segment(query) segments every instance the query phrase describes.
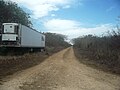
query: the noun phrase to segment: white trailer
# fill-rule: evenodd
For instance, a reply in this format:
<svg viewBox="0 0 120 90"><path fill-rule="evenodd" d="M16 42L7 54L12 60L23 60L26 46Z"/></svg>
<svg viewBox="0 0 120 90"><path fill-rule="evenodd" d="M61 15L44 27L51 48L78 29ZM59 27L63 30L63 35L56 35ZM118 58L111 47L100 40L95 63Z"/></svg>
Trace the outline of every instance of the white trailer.
<svg viewBox="0 0 120 90"><path fill-rule="evenodd" d="M39 48L44 49L45 47L45 35L33 29L17 23L3 23L2 32L1 30L0 46L3 47L3 46L6 47L16 47L31 48Z"/></svg>

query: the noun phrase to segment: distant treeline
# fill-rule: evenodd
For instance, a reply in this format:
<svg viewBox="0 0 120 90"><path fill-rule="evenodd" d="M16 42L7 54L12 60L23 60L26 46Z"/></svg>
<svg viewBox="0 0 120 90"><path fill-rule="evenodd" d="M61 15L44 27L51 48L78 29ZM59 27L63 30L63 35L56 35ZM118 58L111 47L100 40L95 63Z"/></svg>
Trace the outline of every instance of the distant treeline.
<svg viewBox="0 0 120 90"><path fill-rule="evenodd" d="M67 37L65 35L53 33L44 33L46 37L46 49L49 51L53 51L53 52L66 48L70 46L70 45L67 41L66 43L66 39Z"/></svg>
<svg viewBox="0 0 120 90"><path fill-rule="evenodd" d="M81 54L90 59L97 64L102 65L113 71L113 72L120 73L120 29L118 28L117 27L118 31L114 31L110 33L109 32L107 36L98 37L98 36L89 35L77 38L76 37L73 41L74 43L74 47L78 49L75 50L78 50L79 55L78 56Z"/></svg>
<svg viewBox="0 0 120 90"><path fill-rule="evenodd" d="M71 44L69 44L65 41L66 37L65 35L53 33L45 33L46 39L46 46L55 47L64 46L62 47L67 47Z"/></svg>

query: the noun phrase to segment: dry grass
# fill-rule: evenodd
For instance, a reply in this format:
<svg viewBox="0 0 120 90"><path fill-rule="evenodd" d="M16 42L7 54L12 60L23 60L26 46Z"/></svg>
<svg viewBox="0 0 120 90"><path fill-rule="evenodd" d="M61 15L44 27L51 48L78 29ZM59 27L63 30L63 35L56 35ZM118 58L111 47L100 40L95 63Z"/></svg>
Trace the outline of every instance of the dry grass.
<svg viewBox="0 0 120 90"><path fill-rule="evenodd" d="M21 56L0 56L0 78L2 78L8 75L10 75L17 71L18 71L31 67L40 63L44 61L46 57L47 58L49 56L44 53L39 53L41 52L37 53L28 53Z"/></svg>
<svg viewBox="0 0 120 90"><path fill-rule="evenodd" d="M91 67L103 70L103 71L112 73L117 74L119 74L120 76L120 64L116 62L119 62L120 58L120 55L118 61L112 60L109 58L110 59L101 58L103 59L98 58L98 59L94 56L93 52L90 52L90 51L77 48L74 48L75 54L75 55L78 59L79 61Z"/></svg>

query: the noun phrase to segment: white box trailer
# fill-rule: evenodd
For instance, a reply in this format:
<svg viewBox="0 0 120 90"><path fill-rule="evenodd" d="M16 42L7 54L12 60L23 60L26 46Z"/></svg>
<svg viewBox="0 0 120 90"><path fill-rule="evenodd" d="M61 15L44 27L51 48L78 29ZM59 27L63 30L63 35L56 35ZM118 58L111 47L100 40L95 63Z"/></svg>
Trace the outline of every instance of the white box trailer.
<svg viewBox="0 0 120 90"><path fill-rule="evenodd" d="M43 48L44 50L45 46L45 35L33 29L17 23L3 23L2 32L1 30L0 46L3 47L1 46L8 47L22 47L26 48L24 47L29 48Z"/></svg>

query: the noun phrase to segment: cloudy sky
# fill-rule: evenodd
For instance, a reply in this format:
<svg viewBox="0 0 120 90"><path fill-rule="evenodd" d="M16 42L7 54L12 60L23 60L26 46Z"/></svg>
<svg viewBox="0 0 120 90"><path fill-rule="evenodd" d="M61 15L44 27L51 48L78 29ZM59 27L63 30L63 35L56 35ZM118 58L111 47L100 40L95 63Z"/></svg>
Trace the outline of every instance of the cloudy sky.
<svg viewBox="0 0 120 90"><path fill-rule="evenodd" d="M13 0L11 1L17 2L19 6L25 10L25 11L31 15L31 19L33 23L33 28L37 29L38 31L45 32L50 32L63 34L67 35L69 39L84 35L91 34L101 35L102 34L106 32L112 28L116 25L116 20L119 15L120 17L120 0Z"/></svg>

